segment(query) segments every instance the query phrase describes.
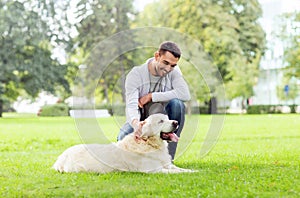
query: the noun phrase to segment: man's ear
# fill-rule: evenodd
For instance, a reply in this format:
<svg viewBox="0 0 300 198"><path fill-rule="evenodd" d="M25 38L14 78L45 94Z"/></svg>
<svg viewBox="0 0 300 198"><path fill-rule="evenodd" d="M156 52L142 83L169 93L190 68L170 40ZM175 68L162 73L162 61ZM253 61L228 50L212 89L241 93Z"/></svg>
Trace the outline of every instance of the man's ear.
<svg viewBox="0 0 300 198"><path fill-rule="evenodd" d="M154 54L154 57L156 61L158 60L159 56L160 56L158 51L157 50Z"/></svg>

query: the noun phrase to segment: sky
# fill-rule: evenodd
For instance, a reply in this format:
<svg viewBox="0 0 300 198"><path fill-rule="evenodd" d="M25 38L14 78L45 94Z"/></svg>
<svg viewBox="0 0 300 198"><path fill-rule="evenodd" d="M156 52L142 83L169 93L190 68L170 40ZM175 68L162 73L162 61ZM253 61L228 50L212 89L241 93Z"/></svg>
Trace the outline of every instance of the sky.
<svg viewBox="0 0 300 198"><path fill-rule="evenodd" d="M275 28L276 28L275 24L274 23L274 19L279 15L287 12L300 11L300 0L259 0L263 10L263 16L261 20L262 25L265 30L267 34Z"/></svg>
<svg viewBox="0 0 300 198"><path fill-rule="evenodd" d="M259 20L263 28L266 33L267 45L268 50L266 51L264 56L259 66L263 69L280 67L282 64L282 59L284 52L283 42L276 37L272 36L272 32L276 30L277 26L276 22L276 18L280 15L284 13L296 11L300 11L300 0L259 0L263 10L263 17Z"/></svg>

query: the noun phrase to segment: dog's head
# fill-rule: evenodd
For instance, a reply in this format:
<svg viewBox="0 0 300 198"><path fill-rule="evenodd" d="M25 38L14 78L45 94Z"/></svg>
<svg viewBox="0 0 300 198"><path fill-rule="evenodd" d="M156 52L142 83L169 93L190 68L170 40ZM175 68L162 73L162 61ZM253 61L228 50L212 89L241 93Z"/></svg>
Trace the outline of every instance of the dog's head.
<svg viewBox="0 0 300 198"><path fill-rule="evenodd" d="M147 137L156 136L160 136L163 140L167 140L175 142L177 142L179 138L178 137L174 132L177 128L178 126L178 122L174 120L169 120L168 116L163 114L154 114L152 115L151 115L145 120L142 128L142 132L141 137Z"/></svg>

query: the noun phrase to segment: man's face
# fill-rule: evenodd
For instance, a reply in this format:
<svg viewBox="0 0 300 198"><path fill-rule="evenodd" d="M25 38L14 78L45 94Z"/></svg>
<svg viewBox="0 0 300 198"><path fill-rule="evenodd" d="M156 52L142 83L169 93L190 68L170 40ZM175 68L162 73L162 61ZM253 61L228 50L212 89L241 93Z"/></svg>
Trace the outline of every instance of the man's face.
<svg viewBox="0 0 300 198"><path fill-rule="evenodd" d="M173 56L173 54L167 51L166 52L165 54L159 54L159 52L156 52L155 55L156 64L155 65L155 70L157 75L163 77L165 76L174 69L177 64L177 63L179 59Z"/></svg>

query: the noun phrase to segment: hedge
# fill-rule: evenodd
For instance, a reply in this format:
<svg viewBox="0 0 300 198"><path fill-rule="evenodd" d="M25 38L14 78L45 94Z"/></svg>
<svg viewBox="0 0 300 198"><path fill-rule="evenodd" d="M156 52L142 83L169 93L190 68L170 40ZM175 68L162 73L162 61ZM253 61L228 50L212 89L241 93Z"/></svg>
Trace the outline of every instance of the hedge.
<svg viewBox="0 0 300 198"><path fill-rule="evenodd" d="M57 103L59 104L50 105L46 105L42 107L38 114L40 116L68 116L69 114L69 108L67 104L61 103Z"/></svg>
<svg viewBox="0 0 300 198"><path fill-rule="evenodd" d="M281 107L284 105L250 105L252 106L248 106L247 111L248 114L271 114L282 113L281 111ZM291 113L296 113L296 109L298 105L287 105L290 107L291 111Z"/></svg>

